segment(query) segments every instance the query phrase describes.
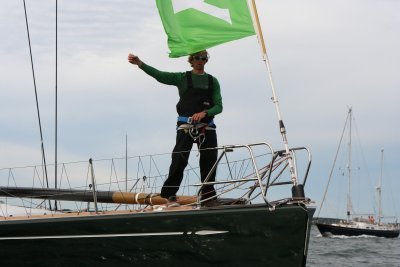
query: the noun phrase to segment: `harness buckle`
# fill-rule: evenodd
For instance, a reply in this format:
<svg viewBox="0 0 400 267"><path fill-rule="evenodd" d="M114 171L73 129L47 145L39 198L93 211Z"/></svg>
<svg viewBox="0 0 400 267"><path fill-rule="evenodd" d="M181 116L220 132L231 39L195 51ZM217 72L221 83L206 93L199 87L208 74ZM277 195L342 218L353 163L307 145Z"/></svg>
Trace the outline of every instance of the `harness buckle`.
<svg viewBox="0 0 400 267"><path fill-rule="evenodd" d="M190 124L192 124L193 120L192 121L192 117L188 117L187 119L187 123Z"/></svg>

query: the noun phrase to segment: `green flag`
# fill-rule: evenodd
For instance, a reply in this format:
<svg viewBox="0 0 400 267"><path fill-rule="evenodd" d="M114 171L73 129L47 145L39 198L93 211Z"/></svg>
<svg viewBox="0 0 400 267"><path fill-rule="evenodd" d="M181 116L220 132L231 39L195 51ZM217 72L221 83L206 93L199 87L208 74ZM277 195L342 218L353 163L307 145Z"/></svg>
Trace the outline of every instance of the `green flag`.
<svg viewBox="0 0 400 267"><path fill-rule="evenodd" d="M251 16L247 4L247 0L156 0L157 5L164 28L168 36L168 44L170 51L170 57L178 57L191 54L223 43L253 35L255 34Z"/></svg>

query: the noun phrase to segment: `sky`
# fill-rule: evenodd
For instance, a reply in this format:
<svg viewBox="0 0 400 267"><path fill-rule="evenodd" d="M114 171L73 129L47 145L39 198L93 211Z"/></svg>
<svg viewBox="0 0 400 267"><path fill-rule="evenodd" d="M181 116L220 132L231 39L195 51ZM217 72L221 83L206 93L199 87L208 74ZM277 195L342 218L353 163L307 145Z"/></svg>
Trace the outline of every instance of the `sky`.
<svg viewBox="0 0 400 267"><path fill-rule="evenodd" d="M349 106L353 109L371 184L376 185L380 172L380 150L384 147L384 194L391 196L385 203L392 202L386 209L391 215L400 215L400 196L395 192L400 186L398 162L400 158L399 118L400 80L398 63L400 59L400 1L392 0L284 0L257 1L257 5L283 120L286 126L288 142L291 147L306 146L312 151L312 166L306 186L306 195L320 204L332 165ZM124 0L71 0L58 2L58 144L57 151L58 163L125 156L126 137L129 155L166 153L172 150L175 138L175 104L179 100L176 88L160 84L127 61L128 52L136 54L147 64L166 71L185 71L189 69L186 57L172 59L168 57L167 39L154 1ZM277 114L271 99L272 92L256 35L208 49L210 58L205 70L219 79L225 111L216 117L219 145L268 142L276 149L283 149L283 143L279 132ZM0 6L0 116L0 169L41 163L40 138L23 5L23 1L1 1ZM55 1L43 0L27 0L26 2L45 151L48 162L55 161Z"/></svg>

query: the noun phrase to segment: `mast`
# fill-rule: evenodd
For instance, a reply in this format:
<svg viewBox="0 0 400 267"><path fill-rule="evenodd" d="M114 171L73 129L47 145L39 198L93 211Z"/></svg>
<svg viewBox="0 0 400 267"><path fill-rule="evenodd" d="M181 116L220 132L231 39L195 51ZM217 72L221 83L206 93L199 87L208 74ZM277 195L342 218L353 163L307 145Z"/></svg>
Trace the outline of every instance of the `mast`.
<svg viewBox="0 0 400 267"><path fill-rule="evenodd" d="M126 133L126 138L125 142L126 140L125 147L125 191L128 192L128 138Z"/></svg>
<svg viewBox="0 0 400 267"><path fill-rule="evenodd" d="M381 203L382 205L381 198L381 188L382 184L383 170L383 165L384 153L384 149L381 149L381 167L379 180L378 185L376 189L378 193L378 221L379 225L381 222L382 214L382 210Z"/></svg>
<svg viewBox="0 0 400 267"><path fill-rule="evenodd" d="M269 79L272 91L272 100L275 106L278 118L280 131L283 141L285 150L288 157L288 161L291 178L293 185L292 192L294 197L304 197L304 194L302 185L298 185L296 174L295 165L293 159L292 154L289 148L286 132L281 113L280 108L278 97L276 93L275 86L272 78L272 74L270 62L267 53L263 35L260 23L256 6L255 0L251 0L251 5L253 13L253 21L255 25L258 39L261 47L262 57L267 69Z"/></svg>
<svg viewBox="0 0 400 267"><path fill-rule="evenodd" d="M352 109L350 106L349 111L349 133L348 152L348 164L347 168L348 174L348 182L347 201L347 222L349 222L351 213L350 211L351 209L351 163L352 165L351 158L351 148L352 122Z"/></svg>
<svg viewBox="0 0 400 267"><path fill-rule="evenodd" d="M125 142L126 140L125 149L125 191L128 192L128 137L126 133L126 138ZM128 209L128 205L126 205L125 208Z"/></svg>
<svg viewBox="0 0 400 267"><path fill-rule="evenodd" d="M57 190L58 178L58 172L57 174L58 168L58 117L58 0L56 0L56 25L55 50L55 187ZM58 208L57 205L57 201L55 201L55 210L59 209Z"/></svg>

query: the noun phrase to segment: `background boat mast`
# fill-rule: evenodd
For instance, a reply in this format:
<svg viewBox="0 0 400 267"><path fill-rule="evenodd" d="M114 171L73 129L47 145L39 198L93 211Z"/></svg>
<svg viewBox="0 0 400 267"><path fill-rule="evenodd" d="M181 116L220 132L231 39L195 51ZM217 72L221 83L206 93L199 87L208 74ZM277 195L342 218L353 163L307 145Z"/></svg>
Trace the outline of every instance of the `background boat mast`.
<svg viewBox="0 0 400 267"><path fill-rule="evenodd" d="M381 188L382 184L383 170L383 165L384 153L384 149L381 149L381 167L379 180L378 185L376 189L378 193L378 222L380 225L382 216L381 197Z"/></svg>
<svg viewBox="0 0 400 267"><path fill-rule="evenodd" d="M349 111L349 133L348 152L348 164L347 168L348 174L348 182L347 201L347 220L349 223L351 212L350 213L351 208L351 163L352 165L351 157L352 149L351 151L352 146L351 142L352 132L352 109L350 106Z"/></svg>

